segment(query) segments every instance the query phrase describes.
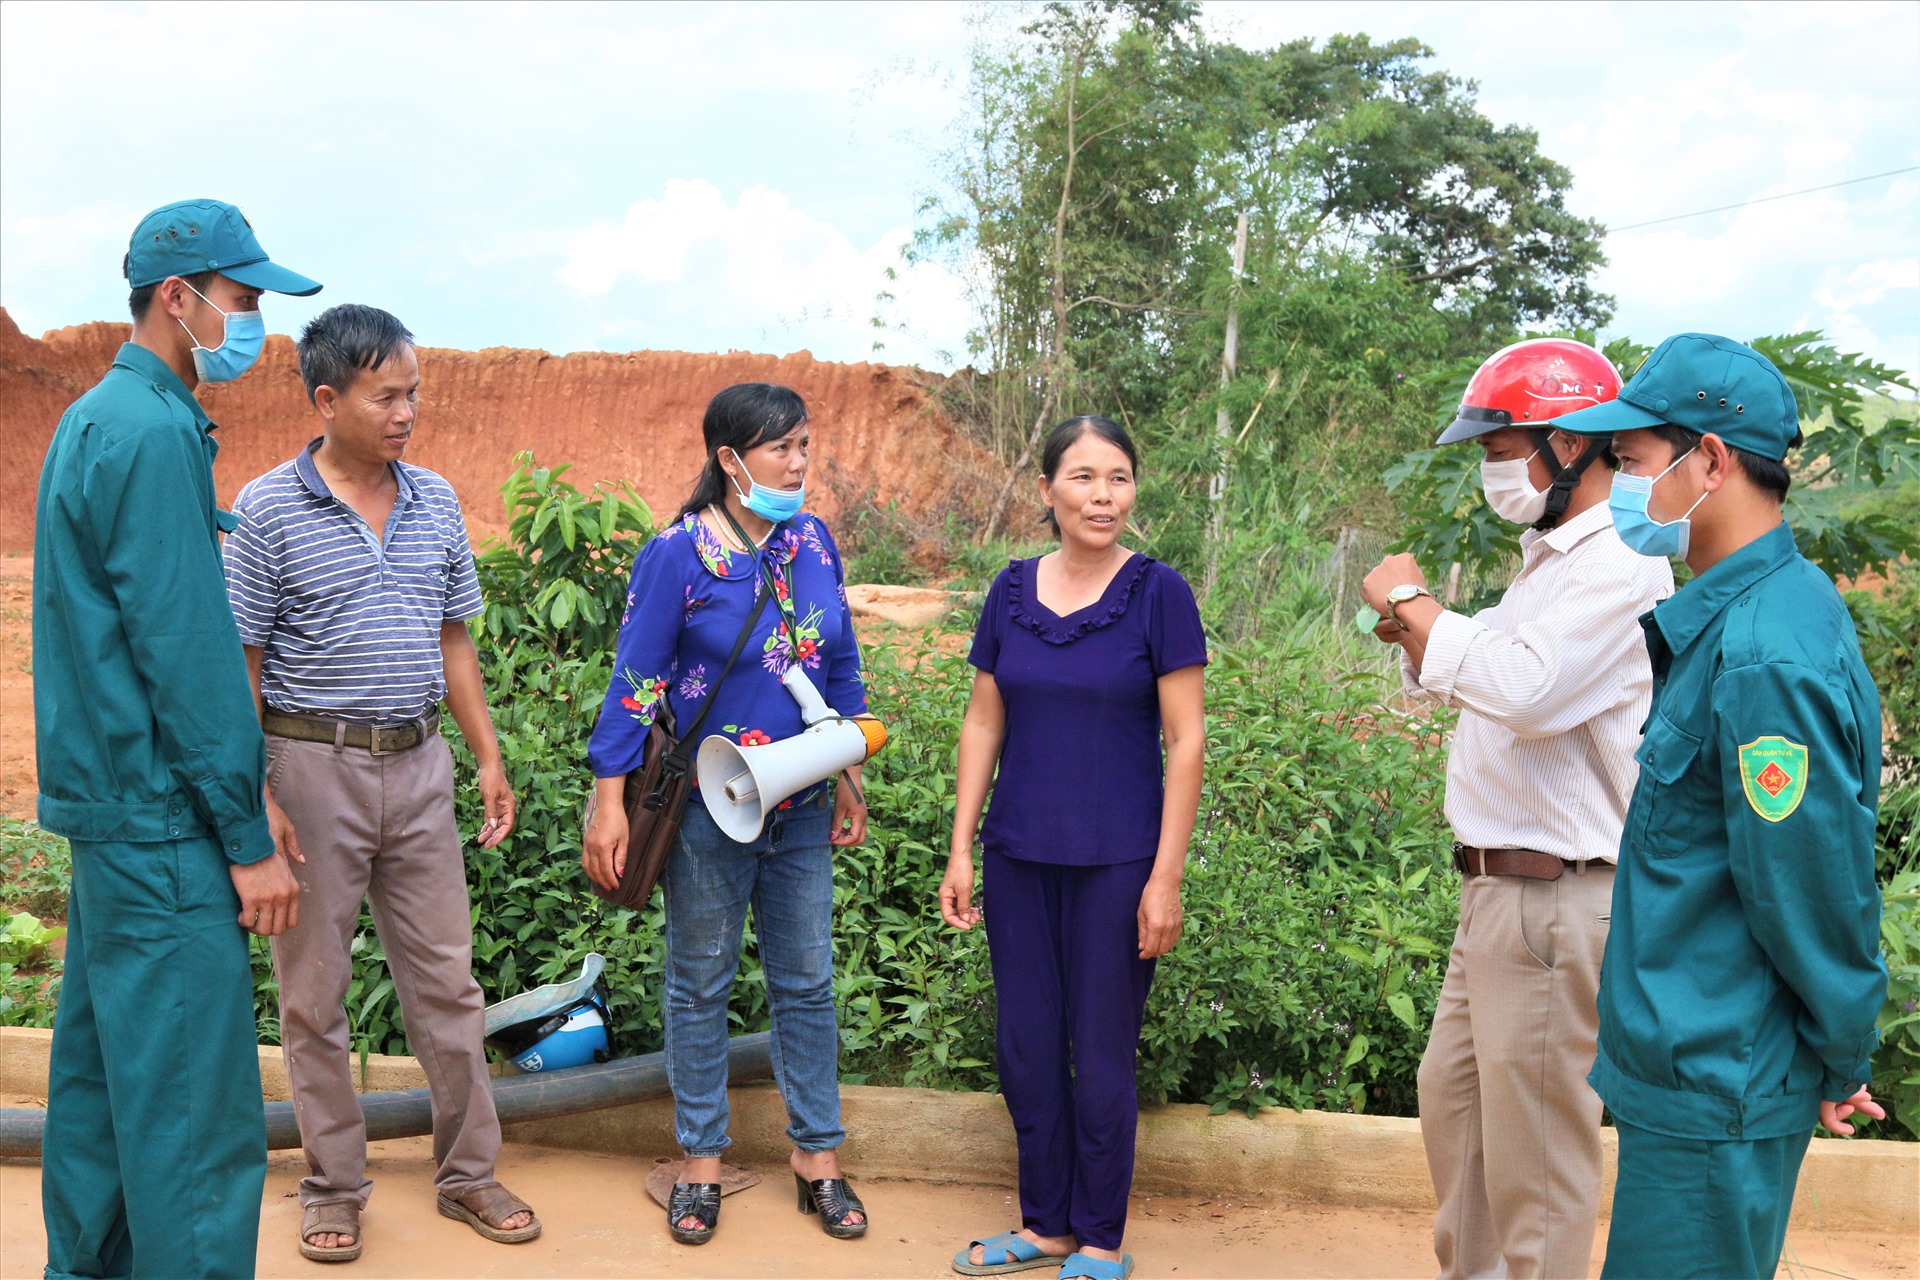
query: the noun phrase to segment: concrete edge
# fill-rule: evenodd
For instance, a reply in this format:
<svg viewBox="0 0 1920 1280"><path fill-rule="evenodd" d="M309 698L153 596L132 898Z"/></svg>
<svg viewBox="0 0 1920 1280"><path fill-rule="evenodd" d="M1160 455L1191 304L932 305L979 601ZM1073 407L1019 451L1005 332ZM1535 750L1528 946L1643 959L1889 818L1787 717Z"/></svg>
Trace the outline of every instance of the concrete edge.
<svg viewBox="0 0 1920 1280"><path fill-rule="evenodd" d="M1213 1117L1200 1105L1173 1104L1142 1109L1134 1189L1148 1193L1427 1212L1435 1208L1417 1123L1415 1119L1269 1110L1251 1118L1237 1111ZM845 1085L843 1093L847 1169L856 1176L1012 1186L1015 1155L1010 1123L999 1095ZM1920 1142L1814 1140L1802 1169L1792 1218L1795 1227L1920 1235ZM507 1140L644 1159L676 1154L669 1097L601 1111L507 1126ZM742 1164L777 1167L789 1150L784 1106L773 1083L732 1089L734 1154ZM0 1027L0 1093L44 1099L51 1032ZM415 1059L370 1054L359 1084L363 1092L422 1087L426 1078ZM259 1049L265 1099L285 1100L289 1093L279 1048ZM1602 1217L1612 1197L1615 1135L1607 1130Z"/></svg>

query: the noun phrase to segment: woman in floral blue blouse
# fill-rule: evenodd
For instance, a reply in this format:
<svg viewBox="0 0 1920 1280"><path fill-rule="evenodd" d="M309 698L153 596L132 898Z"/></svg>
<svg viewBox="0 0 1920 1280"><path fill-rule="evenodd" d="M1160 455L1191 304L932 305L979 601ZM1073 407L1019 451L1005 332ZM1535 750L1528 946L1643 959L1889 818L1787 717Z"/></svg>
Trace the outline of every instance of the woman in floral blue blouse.
<svg viewBox="0 0 1920 1280"><path fill-rule="evenodd" d="M611 888L624 868L628 830L622 803L623 777L640 764L647 729L665 706L679 732L692 726L769 576L775 590L719 694L705 728L753 746L798 735L804 727L798 704L779 678L797 662L840 715L863 714L866 702L839 555L824 521L802 512L809 443L806 404L794 390L767 384L740 384L717 393L703 418L706 465L677 521L657 534L638 554L617 647L614 677L589 747L600 802L585 837L583 865L594 881ZM676 1137L687 1157L667 1209L673 1238L694 1245L711 1238L719 1211L721 1156L729 1149L727 1091L728 1004L750 904L771 1005L774 1073L789 1113L793 1167L802 1211L818 1211L827 1234L848 1239L866 1232L866 1213L839 1168L837 1148L842 1144L832 968L832 846L859 844L867 826L855 769L852 782L818 783L780 804L756 841L738 844L719 830L696 795L662 873L667 949L663 997L666 1063L674 1096Z"/></svg>

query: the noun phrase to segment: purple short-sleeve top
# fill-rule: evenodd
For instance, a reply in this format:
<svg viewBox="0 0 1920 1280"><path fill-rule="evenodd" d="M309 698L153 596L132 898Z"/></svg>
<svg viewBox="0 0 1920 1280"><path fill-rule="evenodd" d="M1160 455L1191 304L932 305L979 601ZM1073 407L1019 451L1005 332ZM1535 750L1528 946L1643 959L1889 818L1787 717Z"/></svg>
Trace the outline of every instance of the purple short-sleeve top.
<svg viewBox="0 0 1920 1280"><path fill-rule="evenodd" d="M970 664L993 676L1005 707L1005 733L994 787L980 839L984 847L1027 861L1084 866L1119 864L1156 855L1165 787L1157 681L1163 674L1207 662L1205 637L1192 590L1176 570L1137 552L1116 574L1098 601L1063 617L1041 604L1034 588L1038 559L1013 560L988 592L969 656Z"/></svg>

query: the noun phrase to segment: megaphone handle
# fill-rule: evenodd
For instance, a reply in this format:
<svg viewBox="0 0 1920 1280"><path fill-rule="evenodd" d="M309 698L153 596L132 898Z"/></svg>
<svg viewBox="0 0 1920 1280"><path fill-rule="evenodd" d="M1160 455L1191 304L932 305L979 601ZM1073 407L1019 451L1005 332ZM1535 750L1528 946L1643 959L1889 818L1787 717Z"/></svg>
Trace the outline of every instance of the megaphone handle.
<svg viewBox="0 0 1920 1280"><path fill-rule="evenodd" d="M841 771L841 776L852 793L856 802L864 807L866 802L861 788L853 775L852 768Z"/></svg>

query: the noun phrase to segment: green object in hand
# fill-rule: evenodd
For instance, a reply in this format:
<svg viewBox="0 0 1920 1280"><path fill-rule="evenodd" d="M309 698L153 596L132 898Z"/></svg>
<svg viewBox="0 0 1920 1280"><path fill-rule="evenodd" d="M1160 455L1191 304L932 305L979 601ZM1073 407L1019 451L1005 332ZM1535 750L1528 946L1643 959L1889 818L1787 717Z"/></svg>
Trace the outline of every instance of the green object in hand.
<svg viewBox="0 0 1920 1280"><path fill-rule="evenodd" d="M1356 628L1363 634L1372 635L1377 627L1384 619L1370 605L1362 604L1355 616L1354 620Z"/></svg>

